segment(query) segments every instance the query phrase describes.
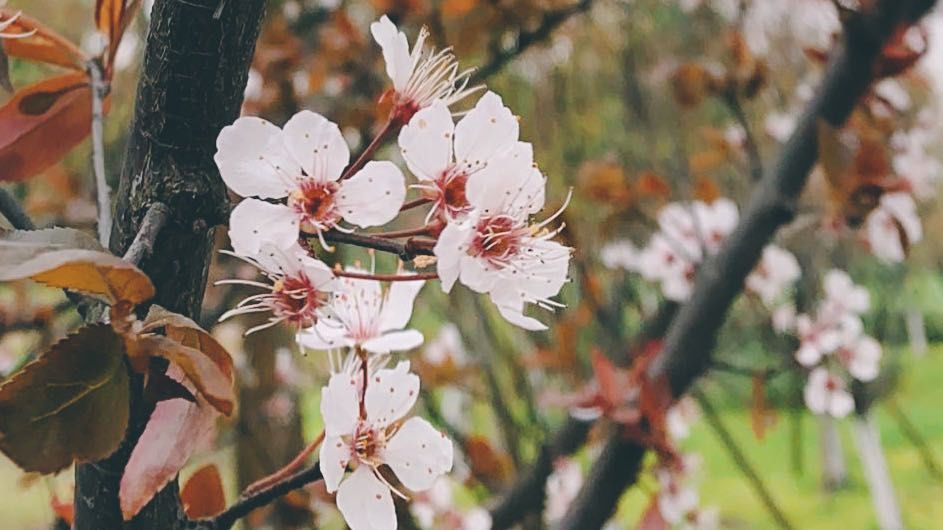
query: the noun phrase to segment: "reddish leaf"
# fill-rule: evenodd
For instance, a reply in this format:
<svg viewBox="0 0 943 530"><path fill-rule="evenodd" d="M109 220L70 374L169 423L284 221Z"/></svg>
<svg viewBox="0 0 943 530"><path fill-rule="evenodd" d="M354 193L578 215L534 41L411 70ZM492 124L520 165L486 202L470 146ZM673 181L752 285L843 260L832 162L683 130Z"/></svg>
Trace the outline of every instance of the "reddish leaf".
<svg viewBox="0 0 943 530"><path fill-rule="evenodd" d="M898 76L910 69L925 55L929 48L929 39L925 28L918 26L901 25L883 48L881 55L875 65L875 79ZM915 40L907 38L907 34L911 31L916 31L920 38L917 48L911 45Z"/></svg>
<svg viewBox="0 0 943 530"><path fill-rule="evenodd" d="M196 349L202 352L214 362L230 380L234 377L234 369L232 357L224 347L209 333L191 319L155 304L151 306L144 322L144 329L148 331L163 328L166 336L188 347Z"/></svg>
<svg viewBox="0 0 943 530"><path fill-rule="evenodd" d="M3 46L9 56L33 60L77 70L85 70L85 62L89 59L77 46L40 22L26 15L20 14L16 21L3 32L17 34L35 32L30 37L3 39ZM0 8L0 20L6 20L18 13L8 8Z"/></svg>
<svg viewBox="0 0 943 530"><path fill-rule="evenodd" d="M497 483L502 483L510 476L512 464L508 455L495 449L484 436L468 436L464 447L467 454L469 466L474 470L474 475L478 477L485 477L493 480Z"/></svg>
<svg viewBox="0 0 943 530"><path fill-rule="evenodd" d="M226 507L224 490L220 474L216 465L209 464L196 471L187 481L181 491L180 497L186 514L192 519L196 519L215 516L223 511Z"/></svg>
<svg viewBox="0 0 943 530"><path fill-rule="evenodd" d="M50 506L51 508L58 518L62 520L71 528L74 522L74 502L60 500L56 494L53 494L50 500Z"/></svg>
<svg viewBox="0 0 943 530"><path fill-rule="evenodd" d="M618 406L621 400L625 387L620 384L618 371L614 364L603 354L598 349L594 349L592 353L591 360L596 381L599 388L599 392L604 401L611 407Z"/></svg>
<svg viewBox="0 0 943 530"><path fill-rule="evenodd" d="M128 419L129 379L123 362L124 354L122 340L108 325L98 324L83 328L54 345L48 352L22 369L0 387L0 449L24 470L48 473L59 471L76 461L85 462L105 458L117 448L123 438Z"/></svg>
<svg viewBox="0 0 943 530"><path fill-rule="evenodd" d="M173 479L196 450L205 445L214 432L218 413L199 396L196 404L180 399L164 401L157 404L153 413L130 457L120 484L120 504L125 521L135 516L160 489ZM184 382L183 371L172 365L167 374L178 381Z"/></svg>
<svg viewBox="0 0 943 530"><path fill-rule="evenodd" d="M87 79L83 72L73 72L46 79L19 90L12 99L0 108L0 169L0 180L23 180L41 172L58 162L90 133L91 121L91 94Z"/></svg>

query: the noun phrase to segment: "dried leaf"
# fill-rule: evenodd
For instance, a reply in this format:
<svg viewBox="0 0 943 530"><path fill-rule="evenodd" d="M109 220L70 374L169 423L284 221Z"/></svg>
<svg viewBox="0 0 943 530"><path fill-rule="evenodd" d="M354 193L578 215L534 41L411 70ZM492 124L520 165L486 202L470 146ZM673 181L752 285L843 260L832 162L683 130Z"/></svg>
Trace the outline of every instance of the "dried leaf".
<svg viewBox="0 0 943 530"><path fill-rule="evenodd" d="M0 281L8 281L28 278L55 287L72 290L94 297L112 305L123 302L135 305L154 297L154 286L146 275L136 267L120 258L104 252L80 249L70 249L45 252L25 261L0 270Z"/></svg>
<svg viewBox="0 0 943 530"><path fill-rule="evenodd" d="M854 160L853 150L842 140L840 131L821 118L818 122L818 147L819 163L831 188L836 191L845 189L845 177L848 173Z"/></svg>
<svg viewBox="0 0 943 530"><path fill-rule="evenodd" d="M670 80L675 98L680 105L686 107L693 107L701 103L704 99L715 91L717 82L712 74L703 66L693 63L687 63L677 67Z"/></svg>
<svg viewBox="0 0 943 530"><path fill-rule="evenodd" d="M26 366L0 387L0 449L24 470L48 473L59 471L76 461L83 462L99 460L108 456L117 448L123 438L128 421L129 380L123 361L124 356L123 341L108 325L97 324L85 327L57 343L44 355Z"/></svg>
<svg viewBox="0 0 943 530"><path fill-rule="evenodd" d="M192 320L184 316L166 309L158 305L152 305L144 321L144 329L149 331L163 328L166 336L185 346L201 351L213 361L225 375L231 379L235 376L232 357L224 347L209 333Z"/></svg>
<svg viewBox="0 0 943 530"><path fill-rule="evenodd" d="M168 482L174 478L196 450L204 445L214 432L218 413L199 397L196 404L180 399L159 402L130 457L121 480L119 496L123 517L127 520L135 516ZM172 365L168 372L169 376L185 384L183 371Z"/></svg>
<svg viewBox="0 0 943 530"><path fill-rule="evenodd" d="M219 365L213 357L197 349L186 346L169 337L157 335L142 335L134 338L128 346L128 352L131 357L141 358L157 356L167 359L181 368L187 379L211 405L224 414L229 416L234 412L236 396L233 387L234 380L230 364Z"/></svg>
<svg viewBox="0 0 943 530"><path fill-rule="evenodd" d="M9 56L32 60L83 71L88 57L74 44L37 20L24 14L20 14L16 21L3 31L14 35L34 32L31 36L7 39L3 39L3 46ZM0 19L6 20L18 13L8 8L0 8Z"/></svg>
<svg viewBox="0 0 943 530"><path fill-rule="evenodd" d="M485 437L479 436L469 436L466 441L464 448L467 454L469 466L474 470L474 475L478 477L485 477L493 480L497 483L502 483L510 476L511 466L510 458L507 454L497 451Z"/></svg>
<svg viewBox="0 0 943 530"><path fill-rule="evenodd" d="M191 475L182 489L180 496L185 512L189 518L196 519L215 516L223 511L226 507L224 490L219 470L215 464L210 464L201 468Z"/></svg>
<svg viewBox="0 0 943 530"><path fill-rule="evenodd" d="M0 169L0 181L16 181L26 179L43 171L58 162L73 148L89 135L91 126L91 92L84 72L72 72L43 80L19 90L0 110Z"/></svg>
<svg viewBox="0 0 943 530"><path fill-rule="evenodd" d="M622 400L622 396L625 389L620 383L620 378L616 367L600 350L594 349L591 356L592 365L596 382L598 386L599 392L605 403L612 407L618 406Z"/></svg>

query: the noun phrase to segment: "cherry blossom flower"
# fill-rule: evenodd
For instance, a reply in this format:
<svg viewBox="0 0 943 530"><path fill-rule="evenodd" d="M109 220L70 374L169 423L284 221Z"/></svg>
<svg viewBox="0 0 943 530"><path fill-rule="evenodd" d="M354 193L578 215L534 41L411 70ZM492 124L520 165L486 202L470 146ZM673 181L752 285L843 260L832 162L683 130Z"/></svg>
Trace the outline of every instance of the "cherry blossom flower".
<svg viewBox="0 0 943 530"><path fill-rule="evenodd" d="M221 316L219 320L223 321L233 316L248 313L272 312L267 322L246 331L246 335L287 321L298 330L312 326L318 319L318 312L327 301L328 293L335 288L334 274L326 264L309 256L297 244L285 250L271 245L264 245L259 253L248 255L227 251L222 252L238 258L256 267L271 283L240 279L220 280L216 284L243 285L263 289L264 292L247 297Z"/></svg>
<svg viewBox="0 0 943 530"><path fill-rule="evenodd" d="M780 143L785 143L796 127L796 118L795 113L785 112L772 112L767 115L764 124L765 132L772 138Z"/></svg>
<svg viewBox="0 0 943 530"><path fill-rule="evenodd" d="M685 396L675 403L666 413L666 421L667 431L673 440L681 440L689 437L691 426L700 418L700 410L696 402L690 396Z"/></svg>
<svg viewBox="0 0 943 530"><path fill-rule="evenodd" d="M845 382L839 377L832 373L826 367L818 367L811 372L804 391L804 398L807 406L813 413L821 415L829 415L836 418L842 418L848 415L854 408L854 401L852 395L847 391Z"/></svg>
<svg viewBox="0 0 943 530"><path fill-rule="evenodd" d="M800 277L801 271L798 262L793 254L779 247L769 244L764 250L760 262L746 279L746 287L757 294L767 306L772 306L787 288Z"/></svg>
<svg viewBox="0 0 943 530"><path fill-rule="evenodd" d="M836 269L831 269L824 275L823 286L826 297L821 312L832 315L841 315L847 312L859 315L868 310L870 306L870 297L868 292L864 287L854 284L850 277L846 272Z"/></svg>
<svg viewBox="0 0 943 530"><path fill-rule="evenodd" d="M880 343L872 337L865 335L861 335L843 345L837 350L835 355L848 371L851 376L860 381L865 382L873 381L878 376L880 369L880 360L882 356L882 349Z"/></svg>
<svg viewBox="0 0 943 530"><path fill-rule="evenodd" d="M302 346L317 350L330 350L359 347L371 353L384 354L394 351L404 351L420 346L424 340L420 331L405 328L412 314L414 301L425 281L402 281L392 282L389 288L384 291L380 281L345 277L338 279L330 301L314 326L298 334L297 339ZM351 271L361 272L354 268L347 268Z"/></svg>
<svg viewBox="0 0 943 530"><path fill-rule="evenodd" d="M898 263L904 260L911 245L921 240L923 235L922 226L912 196L907 193L900 192L882 195L879 206L870 213L866 221L866 235L869 248L876 257L885 262L892 263Z"/></svg>
<svg viewBox="0 0 943 530"><path fill-rule="evenodd" d="M450 222L442 232L434 248L438 272L443 290L449 293L457 280L476 292L489 294L502 316L513 324L529 330L541 330L547 327L534 318L523 315L524 304L532 303L547 309L561 305L549 299L558 294L567 279L570 249L552 240L557 232L543 230L562 210L541 223L531 225L528 218L543 207L545 178L533 164L533 156L530 144L518 142L513 149L494 159L466 183L466 195L473 208L462 221Z"/></svg>
<svg viewBox="0 0 943 530"><path fill-rule="evenodd" d="M334 374L322 391L321 411L326 435L320 449L320 459L327 492L337 492L337 506L352 530L394 530L397 526L395 509L391 491L405 498L405 494L389 483L379 469L387 466L403 486L413 491L423 491L432 487L438 477L451 470L453 461L453 449L451 441L421 417L405 418L418 398L420 378L409 372L409 363L405 360L392 369L385 368L365 374L342 372Z"/></svg>
<svg viewBox="0 0 943 530"><path fill-rule="evenodd" d="M892 139L892 144L896 150L892 163L895 174L908 183L911 191L917 200L927 200L935 197L938 185L943 174L943 163L928 153L928 149L931 143L936 141L936 135L923 127L916 127L908 131L895 133Z"/></svg>
<svg viewBox="0 0 943 530"><path fill-rule="evenodd" d="M546 498L544 518L548 523L552 523L563 518L582 486L583 480L582 470L578 462L569 458L561 458L554 462L554 471L546 480Z"/></svg>
<svg viewBox="0 0 943 530"><path fill-rule="evenodd" d="M629 271L637 271L640 267L640 252L632 242L628 240L620 240L609 243L602 248L600 252L600 260L605 267L612 269L616 269L620 268Z"/></svg>
<svg viewBox="0 0 943 530"><path fill-rule="evenodd" d="M795 305L791 303L786 303L778 306L772 311L772 324L774 329L777 333L784 334L792 331L796 328L797 312Z"/></svg>
<svg viewBox="0 0 943 530"><path fill-rule="evenodd" d="M529 149L518 144L519 128L517 119L497 94L489 91L480 98L475 107L455 125L445 102L438 100L416 114L400 132L399 141L401 152L410 170L421 181L416 187L422 190L424 196L434 201L427 220L436 215L445 221L459 219L472 209L466 194L466 182L492 163L500 163L513 149Z"/></svg>
<svg viewBox="0 0 943 530"><path fill-rule="evenodd" d="M814 320L807 315L799 315L796 320L796 327L800 340L800 346L795 355L798 362L804 366L809 367L817 365L823 357L830 354L843 343L843 338L854 333L842 330L856 329L860 331L861 327L860 319L853 315L844 315L841 321L823 320Z"/></svg>
<svg viewBox="0 0 943 530"><path fill-rule="evenodd" d="M405 180L401 171L389 161L371 161L349 179L339 180L350 159L350 151L337 125L317 113L302 111L293 116L282 129L261 118L243 117L221 131L217 139L217 151L214 158L224 181L231 190L244 197L259 197L243 199L230 214L232 247L240 254L253 255L266 241L286 249L296 242L300 231L317 235L326 249L323 232L332 229L342 229L339 224L343 220L360 227L383 225L396 217L405 197ZM258 199L288 199L285 204L277 204Z"/></svg>
<svg viewBox="0 0 943 530"><path fill-rule="evenodd" d="M386 65L386 71L393 83L393 116L405 123L409 121L413 114L437 100L441 100L448 106L479 90L481 86L467 87L473 70L459 71L457 62L449 47L439 51L425 47L425 42L428 37L428 30L423 26L411 52L406 37L385 15L370 25L371 33L381 48Z"/></svg>

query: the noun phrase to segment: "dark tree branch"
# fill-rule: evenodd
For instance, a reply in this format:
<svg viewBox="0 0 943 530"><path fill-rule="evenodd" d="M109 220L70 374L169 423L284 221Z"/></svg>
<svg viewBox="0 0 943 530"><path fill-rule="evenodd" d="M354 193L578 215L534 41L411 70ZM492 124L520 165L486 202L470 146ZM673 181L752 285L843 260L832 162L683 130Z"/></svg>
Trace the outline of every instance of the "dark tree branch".
<svg viewBox="0 0 943 530"><path fill-rule="evenodd" d="M396 255L404 262L408 262L422 255L430 256L434 255L432 247L429 243L434 241L421 238L410 238L404 243L364 234L354 233L349 233L334 230L323 233L326 242L347 244L380 251ZM307 239L317 244L317 238L309 235Z"/></svg>
<svg viewBox="0 0 943 530"><path fill-rule="evenodd" d="M150 256L153 251L155 242L160 232L166 224L171 213L169 208L164 204L160 202L156 202L150 205L142 221L135 237L128 249L124 254L123 259L134 264L138 264L144 259Z"/></svg>
<svg viewBox="0 0 943 530"><path fill-rule="evenodd" d="M0 212L10 223L15 229L22 230L31 230L35 229L35 225L10 192L4 188L0 187Z"/></svg>

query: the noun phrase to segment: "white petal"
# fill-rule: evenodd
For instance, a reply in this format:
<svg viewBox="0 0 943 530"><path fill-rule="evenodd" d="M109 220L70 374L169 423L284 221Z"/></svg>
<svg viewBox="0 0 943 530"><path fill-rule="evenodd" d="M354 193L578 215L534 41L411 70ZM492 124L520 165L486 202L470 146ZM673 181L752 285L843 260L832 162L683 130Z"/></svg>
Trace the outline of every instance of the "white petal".
<svg viewBox="0 0 943 530"><path fill-rule="evenodd" d="M241 117L232 124L222 129L217 139L217 151L214 157L222 178L228 187L236 193L244 197L279 198L287 196L294 188L296 180L300 175L300 165L290 154L283 141L283 132L278 127L263 119L254 117Z"/></svg>
<svg viewBox="0 0 943 530"><path fill-rule="evenodd" d="M409 52L408 43L405 35L397 30L396 26L384 15L377 21L371 24L370 30L376 42L380 45L386 65L386 72L393 82L394 88L400 92L406 85L412 72L412 60Z"/></svg>
<svg viewBox="0 0 943 530"><path fill-rule="evenodd" d="M432 487L437 478L451 470L453 462L453 449L451 440L425 420L414 416L404 423L400 429L389 442L383 454L384 462L389 465L400 481L409 489L415 491L423 491Z"/></svg>
<svg viewBox="0 0 943 530"><path fill-rule="evenodd" d="M498 309L501 315L509 322L524 329L532 331L539 331L547 329L547 326L534 318L523 315L524 301L520 294L514 291L507 289L496 289L491 292L491 299Z"/></svg>
<svg viewBox="0 0 943 530"><path fill-rule="evenodd" d="M379 226L391 221L398 215L406 194L405 179L399 168L389 161L370 161L352 177L342 182L341 187L337 194L337 204L341 214L346 221L361 227Z"/></svg>
<svg viewBox="0 0 943 530"><path fill-rule="evenodd" d="M436 178L452 165L452 144L455 125L447 105L440 100L436 100L432 105L417 112L406 126L401 130L398 143L407 165L414 175L421 180L430 180Z"/></svg>
<svg viewBox="0 0 943 530"><path fill-rule="evenodd" d="M521 251L512 261L510 280L530 299L543 299L552 297L558 294L567 281L569 261L571 256L570 249L554 241L527 237L521 241Z"/></svg>
<svg viewBox="0 0 943 530"><path fill-rule="evenodd" d="M355 342L347 335L347 331L344 327L336 325L330 325L325 321L325 317L321 317L314 327L301 331L296 338L299 343L303 346L310 349L322 351L334 350L334 349L353 346Z"/></svg>
<svg viewBox="0 0 943 530"><path fill-rule="evenodd" d="M349 162L350 156L349 148L337 125L319 114L306 110L302 110L293 116L284 126L284 136L286 145L294 157L301 165L307 175L320 180L333 181L338 179Z"/></svg>
<svg viewBox="0 0 943 530"><path fill-rule="evenodd" d="M397 522L394 503L389 488L379 480L368 466L362 465L345 480L341 484L336 497L337 506L351 530L396 530Z"/></svg>
<svg viewBox="0 0 943 530"><path fill-rule="evenodd" d="M325 428L326 436L338 436L349 435L353 433L359 420L359 399L356 382L350 374L340 373L331 376L328 385L322 388L320 409Z"/></svg>
<svg viewBox="0 0 943 530"><path fill-rule="evenodd" d="M544 205L546 179L533 164L532 145L524 142L517 142L512 148L491 160L488 167L471 175L466 185L466 195L470 204L479 209L485 216L505 213L516 218L539 211Z"/></svg>
<svg viewBox="0 0 943 530"><path fill-rule="evenodd" d="M518 141L519 127L517 119L509 109L503 105L502 98L490 90L480 98L476 105L458 124L455 129L455 150L456 162L462 167L474 171L484 167L493 157L510 148Z"/></svg>
<svg viewBox="0 0 943 530"><path fill-rule="evenodd" d="M326 436L321 445L319 455L320 467L328 493L335 492L343 479L347 466L351 458L350 446L337 436Z"/></svg>
<svg viewBox="0 0 943 530"><path fill-rule="evenodd" d="M818 364L822 357L822 352L813 344L809 343L805 343L800 346L795 355L797 361L803 366L810 367Z"/></svg>
<svg viewBox="0 0 943 530"><path fill-rule="evenodd" d="M836 418L843 418L852 412L855 406L853 398L851 394L843 389L837 389L828 394L828 410L830 415Z"/></svg>
<svg viewBox="0 0 943 530"><path fill-rule="evenodd" d="M229 234L234 251L238 254L245 256L253 256L258 254L263 247L269 244L282 249L289 249L296 245L299 237L299 218L290 207L280 204L274 204L255 199L247 198L240 202L231 212L229 224L230 230Z"/></svg>
<svg viewBox="0 0 943 530"><path fill-rule="evenodd" d="M405 416L414 405L418 397L420 382L418 376L409 372L409 361L401 361L395 368L378 370L368 381L364 404L366 409L367 422L375 428L381 428Z"/></svg>
<svg viewBox="0 0 943 530"><path fill-rule="evenodd" d="M448 224L441 233L433 251L436 258L437 271L443 291L447 293L451 290L460 273L461 258L466 255L467 243L472 234L472 224L455 222Z"/></svg>
<svg viewBox="0 0 943 530"><path fill-rule="evenodd" d="M392 282L387 292L381 315L380 327L381 331L404 329L411 317L415 298L424 285L425 281L401 281Z"/></svg>
<svg viewBox="0 0 943 530"><path fill-rule="evenodd" d="M501 278L500 271L491 267L486 260L464 254L462 254L460 264L460 280L463 285L479 293L486 293L490 291Z"/></svg>
<svg viewBox="0 0 943 530"><path fill-rule="evenodd" d="M363 348L372 353L379 354L388 353L392 351L406 351L420 346L425 341L423 336L419 331L412 329L407 330L390 332L375 338L368 340L363 343Z"/></svg>

